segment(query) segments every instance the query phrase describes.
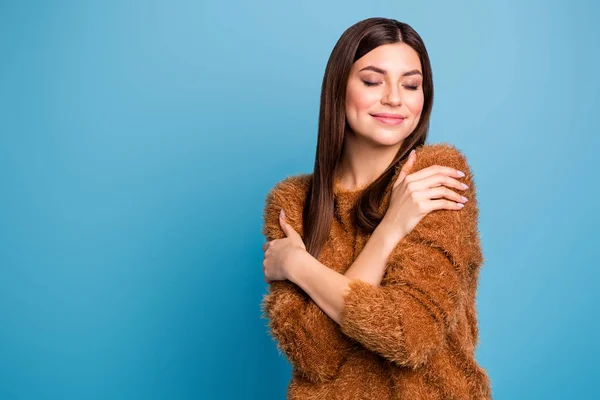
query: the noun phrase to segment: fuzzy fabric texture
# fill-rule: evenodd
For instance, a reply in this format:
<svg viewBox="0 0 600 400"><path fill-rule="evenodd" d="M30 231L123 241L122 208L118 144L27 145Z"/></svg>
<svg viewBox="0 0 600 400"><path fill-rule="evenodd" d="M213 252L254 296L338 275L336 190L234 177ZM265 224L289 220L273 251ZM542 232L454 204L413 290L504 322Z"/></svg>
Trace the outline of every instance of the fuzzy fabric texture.
<svg viewBox="0 0 600 400"><path fill-rule="evenodd" d="M484 261L479 238L476 190L472 172L464 155L450 143L425 144L416 149L417 159L411 173L434 164L452 167L465 172L466 176L458 179L470 187L459 192L469 199L462 210L436 210L426 215L409 234L398 243L389 258L387 268L380 286L374 286L359 280L353 280L346 296L340 324L330 319L302 289L290 281L273 281L260 306L272 336L293 367L292 379L288 387L287 398L292 400L329 399L406 399L415 400L426 399L487 400L492 399L490 378L475 360L478 331L475 299L479 270ZM345 190L336 183L334 187L335 199L335 216L327 242L318 260L325 266L344 274L370 237L357 230L352 218L355 201L363 189ZM302 211L312 174L301 174L288 177L276 184L266 197L262 232L268 240L285 237L278 220L279 210L284 208L288 222L302 235ZM390 203L391 183L386 191L382 205L384 211ZM394 182L403 164L396 168Z"/></svg>

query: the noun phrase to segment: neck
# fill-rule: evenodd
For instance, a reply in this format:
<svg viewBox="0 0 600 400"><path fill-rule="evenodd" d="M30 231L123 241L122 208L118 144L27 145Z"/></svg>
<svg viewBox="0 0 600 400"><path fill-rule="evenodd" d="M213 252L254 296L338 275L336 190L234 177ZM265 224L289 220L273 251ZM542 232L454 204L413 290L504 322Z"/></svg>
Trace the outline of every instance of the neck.
<svg viewBox="0 0 600 400"><path fill-rule="evenodd" d="M360 138L349 131L344 140L344 144L341 159L336 169L335 178L344 189L351 190L358 188L365 187L378 178L392 162L402 144L402 142L392 146L379 146Z"/></svg>

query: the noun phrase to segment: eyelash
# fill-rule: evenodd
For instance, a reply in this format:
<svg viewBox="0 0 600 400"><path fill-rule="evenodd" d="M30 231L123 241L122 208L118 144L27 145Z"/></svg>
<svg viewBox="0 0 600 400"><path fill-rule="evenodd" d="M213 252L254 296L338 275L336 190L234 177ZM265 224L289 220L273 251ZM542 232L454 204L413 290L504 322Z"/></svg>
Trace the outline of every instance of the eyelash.
<svg viewBox="0 0 600 400"><path fill-rule="evenodd" d="M367 81L363 81L364 84L369 87L375 86L379 84L380 83L375 83ZM405 86L410 90L417 90L418 86L418 85L416 86Z"/></svg>

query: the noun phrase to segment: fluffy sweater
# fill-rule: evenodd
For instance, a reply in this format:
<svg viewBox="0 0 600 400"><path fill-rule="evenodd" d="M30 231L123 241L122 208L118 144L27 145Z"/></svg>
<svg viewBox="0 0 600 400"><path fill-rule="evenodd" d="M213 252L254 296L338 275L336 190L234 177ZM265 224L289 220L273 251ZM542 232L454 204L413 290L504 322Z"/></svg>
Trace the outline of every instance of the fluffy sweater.
<svg viewBox="0 0 600 400"><path fill-rule="evenodd" d="M464 155L451 144L425 144L416 149L417 160L410 173L435 164L452 167L465 172L466 177L456 179L470 186L461 192L469 200L461 210L435 210L426 215L409 234L399 241L387 261L386 270L380 286L375 286L356 279L351 281L350 290L344 297L344 306L339 324L329 318L303 290L288 280L272 282L261 304L271 335L292 366L292 377L287 390L287 398L291 400L332 399L378 399L443 400L492 399L491 383L487 374L475 361L475 349L478 342L478 327L475 301L479 270L484 260L481 249L478 228L478 211L474 178ZM334 185L334 218L326 244L318 259L324 265L344 275L371 235L362 233L353 222L353 211L362 188L351 190L343 189L337 181ZM264 223L262 231L267 240L285 237L278 220L279 209L284 209L288 223L302 236L302 211L313 174L300 174L288 177L276 184L267 195L263 216ZM392 186L404 162L396 167L394 179L388 186L381 206L387 210Z"/></svg>

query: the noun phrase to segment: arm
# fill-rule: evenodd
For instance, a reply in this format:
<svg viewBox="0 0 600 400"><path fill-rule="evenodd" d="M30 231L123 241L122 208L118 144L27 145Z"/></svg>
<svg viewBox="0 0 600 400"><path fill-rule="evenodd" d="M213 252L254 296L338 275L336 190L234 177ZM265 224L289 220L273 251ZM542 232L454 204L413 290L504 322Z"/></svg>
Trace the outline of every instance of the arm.
<svg viewBox="0 0 600 400"><path fill-rule="evenodd" d="M381 223L375 228L362 250L345 273L344 275L351 280L359 279L364 282L379 286L385 273L389 257L399 241L403 238L404 235L398 234L394 228Z"/></svg>
<svg viewBox="0 0 600 400"><path fill-rule="evenodd" d="M446 334L452 328L463 299L461 274L440 248L411 240L400 246L408 255L388 263L387 281L392 283L380 287L358 279L353 280L330 269L307 253L303 253L303 258L297 261L298 268L291 269L289 279L303 289L326 314L341 325L342 332L359 342L365 347L398 364L417 367L442 345Z"/></svg>
<svg viewBox="0 0 600 400"><path fill-rule="evenodd" d="M305 292L292 282L286 281L273 281L269 286L269 290L261 302L263 317L269 320L269 328L271 335L277 342L279 350L284 353L292 365L302 373L306 378L315 382L322 382L336 375L348 352L355 343L340 331L340 327L325 314ZM286 236L279 223L279 212L281 208L285 209L287 220L297 232L302 233L301 218L307 180L301 177L289 177L276 185L267 196L263 215L264 221L262 232L268 241Z"/></svg>
<svg viewBox="0 0 600 400"><path fill-rule="evenodd" d="M439 164L449 166L465 172L464 182L470 187L464 193L469 199L462 210L436 210L426 215L408 235L399 243L398 250L392 255L382 287L378 287L356 280L351 283L349 292L344 296L344 308L341 320L342 331L362 344L367 348L400 365L416 368L424 363L444 345L448 333L452 331L464 304L467 283L475 268L483 262L477 226L478 214L475 184L469 167L464 156L454 149L449 150L444 146L435 146L426 150L433 153L416 161L415 170L428 166L422 164Z"/></svg>
<svg viewBox="0 0 600 400"><path fill-rule="evenodd" d="M349 285L353 279L359 279L363 282L379 286L387 265L388 258L399 239L394 239L395 234L380 224L374 231L366 243L363 249L345 274L341 274L324 265L307 252L300 253L298 257L290 266L287 273L289 280L297 285L334 321L339 324L344 306L344 297L350 289Z"/></svg>
<svg viewBox="0 0 600 400"><path fill-rule="evenodd" d="M369 239L364 248L344 277L338 273L322 264L308 253L302 253L302 257L293 263L295 268L290 268L289 280L272 282L262 304L264 316L270 320L269 326L273 337L278 341L279 347L287 356L291 363L307 377L315 381L321 381L334 376L351 348L355 343L342 332L338 324L343 306L343 295L352 279L360 277L378 285L385 270L387 260L398 239L382 227L378 227ZM268 240L284 237L277 215L281 208L285 208L288 221L296 231L301 232L301 209L304 199L300 196L302 181L292 178L279 184L268 194L264 216L265 221L263 232Z"/></svg>
<svg viewBox="0 0 600 400"><path fill-rule="evenodd" d="M465 181L470 187L465 194L470 200L462 210L437 210L425 216L400 244L398 252L387 265L386 284L382 287L356 279L352 281L320 264L317 260L308 258L291 271L290 278L309 294L318 305L340 324L343 332L371 350L400 365L417 367L444 344L446 335L453 327L464 300L464 289L470 269L483 261L479 244L477 226L477 209L474 182L465 158L458 152L442 147L433 147L426 150L439 152L433 157L421 157L421 160L435 159L435 163L450 166L466 172Z"/></svg>
<svg viewBox="0 0 600 400"><path fill-rule="evenodd" d="M453 265L441 249L425 244L412 241L401 246L407 254L390 263L387 276L389 284L379 287L356 280L351 283L349 292L344 296L344 308L340 324L343 332L361 343L367 348L400 365L416 368L423 364L443 346L447 334L453 329L464 299L464 285L461 275L460 266Z"/></svg>

